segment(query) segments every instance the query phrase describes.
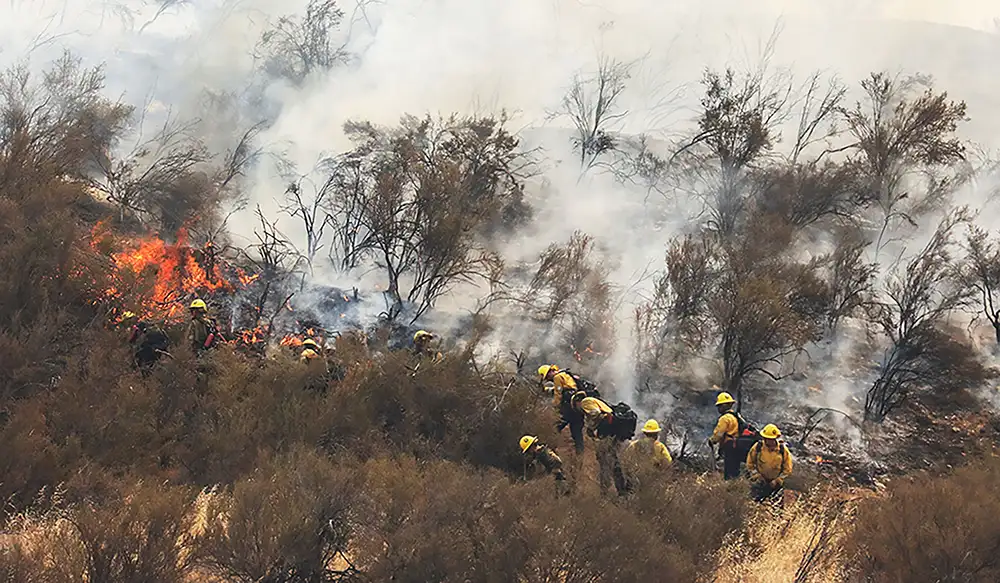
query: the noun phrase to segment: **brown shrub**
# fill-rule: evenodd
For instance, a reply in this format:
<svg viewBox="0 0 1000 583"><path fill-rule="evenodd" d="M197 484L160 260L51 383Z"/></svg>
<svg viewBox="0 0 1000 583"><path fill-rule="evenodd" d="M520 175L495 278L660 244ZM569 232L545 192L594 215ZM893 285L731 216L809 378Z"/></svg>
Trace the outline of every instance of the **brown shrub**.
<svg viewBox="0 0 1000 583"><path fill-rule="evenodd" d="M517 443L522 434L531 433L547 439L554 434L555 417L551 407L526 386L501 379L479 377L462 354L450 354L439 364L412 369L414 364L407 352L401 351L381 356L376 360L351 367L345 379L331 387L330 396L335 403L332 422L325 444L333 450L346 449L358 455L369 456L381 451L405 452L420 457L438 457L520 472L522 463Z"/></svg>
<svg viewBox="0 0 1000 583"><path fill-rule="evenodd" d="M234 485L231 490L210 497L206 507L206 526L197 554L199 564L228 581L252 583L258 581L326 581L335 569L334 560L345 552L353 528L349 518L359 487L357 475L352 467L335 465L318 454L307 450L296 450L286 456L266 460L255 473Z"/></svg>
<svg viewBox="0 0 1000 583"><path fill-rule="evenodd" d="M723 482L718 475L693 475L674 470L667 472L653 468L644 468L638 479L638 486L628 501L628 508L647 524L665 544L670 546L677 566L690 581L696 574L712 568L716 551L728 535L741 529L748 513L746 485L735 481Z"/></svg>
<svg viewBox="0 0 1000 583"><path fill-rule="evenodd" d="M854 580L867 583L885 583L955 581L974 583L1000 581L1000 528L996 520L1000 507L997 484L1000 479L1000 462L991 458L957 470L948 477L924 477L900 481L890 487L888 499L871 499L860 505L850 546L853 556Z"/></svg>
<svg viewBox="0 0 1000 583"><path fill-rule="evenodd" d="M15 580L56 582L181 583L188 572L186 555L190 539L187 534L189 529L190 492L184 488L168 488L137 482L132 484L118 483L117 498L99 504L83 503L69 510L56 512L22 521L12 544L1 560L8 572L15 572Z"/></svg>
<svg viewBox="0 0 1000 583"><path fill-rule="evenodd" d="M441 461L423 464L411 459L373 461L366 466L365 510L362 515L367 519L356 540L353 555L354 562L370 579L409 582L449 581L484 582L522 581L531 583L553 581L577 582L630 581L694 581L675 555L665 551L662 541L624 508L598 496L581 492L572 498L558 497L546 479L522 485L506 481L494 471L478 472L469 467Z"/></svg>

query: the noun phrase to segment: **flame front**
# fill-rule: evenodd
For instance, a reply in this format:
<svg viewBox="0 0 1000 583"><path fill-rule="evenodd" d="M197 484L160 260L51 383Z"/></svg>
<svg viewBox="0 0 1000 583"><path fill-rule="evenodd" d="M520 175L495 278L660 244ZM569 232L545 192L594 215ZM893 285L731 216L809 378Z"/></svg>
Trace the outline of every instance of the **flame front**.
<svg viewBox="0 0 1000 583"><path fill-rule="evenodd" d="M119 299L125 296L129 283L149 277L152 288L144 295L143 304L136 309L141 317L165 320L178 320L184 318L185 308L184 301L194 296L209 296L218 292L233 293L236 288L224 275L220 262L216 260L211 244L199 251L187 244L188 236L186 229L179 229L175 243L168 243L156 235L132 240L115 240L104 222L100 222L92 230L91 247L110 258L114 267L110 285L101 294L107 298ZM237 268L233 270L240 286L245 286L257 279L258 274L249 275Z"/></svg>

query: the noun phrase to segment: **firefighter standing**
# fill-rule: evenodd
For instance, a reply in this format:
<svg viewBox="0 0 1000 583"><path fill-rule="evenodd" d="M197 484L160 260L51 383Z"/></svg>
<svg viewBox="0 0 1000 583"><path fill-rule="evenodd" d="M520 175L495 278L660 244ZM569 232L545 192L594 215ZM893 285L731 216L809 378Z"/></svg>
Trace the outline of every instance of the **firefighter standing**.
<svg viewBox="0 0 1000 583"><path fill-rule="evenodd" d="M217 330L215 324L208 315L207 306L205 302L201 299L194 299L189 307L191 318L187 332L187 337L192 348L197 353L209 349L219 340Z"/></svg>
<svg viewBox="0 0 1000 583"><path fill-rule="evenodd" d="M572 396L578 388L574 378L570 374L561 371L557 365L543 365L537 370L541 384L548 382L553 382L553 404L557 409L560 416L560 421L557 426L557 430L561 432L568 425L574 443L575 451L580 455L584 450L584 441L583 436L584 420L579 411L575 410L567 396Z"/></svg>
<svg viewBox="0 0 1000 583"><path fill-rule="evenodd" d="M709 442L718 446L719 452L723 458L724 470L724 479L729 480L739 478L741 465L744 461L737 448L737 439L739 435L740 427L738 414L734 411L735 399L727 392L720 392L716 400L716 406L720 416Z"/></svg>
<svg viewBox="0 0 1000 583"><path fill-rule="evenodd" d="M413 337L413 354L420 359L429 359L435 362L439 362L443 357L440 352L435 351L431 346L431 342L437 337L435 335L425 330L418 330Z"/></svg>
<svg viewBox="0 0 1000 583"><path fill-rule="evenodd" d="M673 461L668 449L664 443L658 440L661 429L657 421L651 418L643 425L642 430L643 436L631 442L627 448L626 453L630 458L634 456L638 459L650 460L655 466L664 467L671 465Z"/></svg>
<svg viewBox="0 0 1000 583"><path fill-rule="evenodd" d="M784 481L792 472L793 462L792 457L786 445L780 440L781 434L779 429L773 424L768 424L761 430L760 435L762 439L752 446L746 458L746 464L752 479L751 494L757 502L780 496L784 485Z"/></svg>
<svg viewBox="0 0 1000 583"><path fill-rule="evenodd" d="M129 343L135 346L133 353L133 361L144 377L149 374L153 366L164 354L168 354L169 344L169 337L156 326L144 321L136 321L132 327L129 339ZM135 318L134 313L126 312L126 318Z"/></svg>

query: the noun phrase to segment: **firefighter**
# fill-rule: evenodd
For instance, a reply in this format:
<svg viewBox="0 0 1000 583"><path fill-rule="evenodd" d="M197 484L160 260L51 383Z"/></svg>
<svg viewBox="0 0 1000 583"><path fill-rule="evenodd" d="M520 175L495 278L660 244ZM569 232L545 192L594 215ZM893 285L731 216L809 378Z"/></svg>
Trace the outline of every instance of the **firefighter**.
<svg viewBox="0 0 1000 583"><path fill-rule="evenodd" d="M792 474L793 462L792 457L784 442L780 441L781 435L780 430L773 424L768 424L760 432L761 439L751 447L746 459L746 464L750 474L752 483L751 494L756 501L760 502L774 498L779 498L783 490L784 480Z"/></svg>
<svg viewBox="0 0 1000 583"><path fill-rule="evenodd" d="M525 477L534 476L536 464L542 468L546 474L552 474L561 493L567 493L566 480L562 467L562 460L551 448L540 442L536 436L526 435L521 438L519 443L525 463Z"/></svg>
<svg viewBox="0 0 1000 583"><path fill-rule="evenodd" d="M626 449L626 454L630 457L635 457L638 461L640 456L647 460L651 460L655 466L664 467L671 465L673 461L668 449L664 443L658 440L661 428L656 420L650 419L643 425L642 430L643 436L631 442Z"/></svg>
<svg viewBox="0 0 1000 583"><path fill-rule="evenodd" d="M599 468L599 483L602 494L609 491L612 481L619 495L624 495L628 492L618 455L622 440L615 430L613 408L600 398L586 396L586 392L578 391L571 397L571 406L583 417L585 430L589 436L595 440L595 451Z"/></svg>
<svg viewBox="0 0 1000 583"><path fill-rule="evenodd" d="M413 337L413 346L412 350L414 355L421 359L425 358L430 359L435 362L439 362L443 357L441 353L434 350L431 346L431 342L437 337L433 334L425 330L418 330Z"/></svg>
<svg viewBox="0 0 1000 583"><path fill-rule="evenodd" d="M132 326L129 341L135 348L133 354L134 365L138 368L143 376L148 376L153 366L164 354L168 354L169 344L169 337L161 330L155 326L140 320ZM135 316L129 311L126 315L127 319Z"/></svg>
<svg viewBox="0 0 1000 583"><path fill-rule="evenodd" d="M622 454L621 465L625 478L627 492L633 492L648 475L654 482L662 476L662 470L672 464L673 460L665 444L659 441L660 427L656 420L650 419L642 426L642 437L631 441Z"/></svg>
<svg viewBox="0 0 1000 583"><path fill-rule="evenodd" d="M197 353L201 351L206 350L214 346L219 339L219 335L215 323L208 315L207 304L200 298L192 301L189 307L191 315L191 320L187 332L187 337L193 350Z"/></svg>
<svg viewBox="0 0 1000 583"><path fill-rule="evenodd" d="M553 404L561 417L556 429L560 432L569 425L571 435L577 454L582 454L584 450L583 428L584 422L582 415L572 407L569 399L577 390L577 384L574 378L566 372L562 372L555 364L540 366L537 372L541 384L552 381Z"/></svg>
<svg viewBox="0 0 1000 583"><path fill-rule="evenodd" d="M719 454L723 458L724 472L724 479L729 480L739 478L741 466L744 460L737 447L737 441L740 431L740 418L734 410L735 400L728 392L720 392L716 400L716 407L720 415L712 435L709 439L710 444L717 445Z"/></svg>
<svg viewBox="0 0 1000 583"><path fill-rule="evenodd" d="M322 359L322 350L318 344L313 339L307 338L302 343L302 350L299 357L299 362L306 363Z"/></svg>

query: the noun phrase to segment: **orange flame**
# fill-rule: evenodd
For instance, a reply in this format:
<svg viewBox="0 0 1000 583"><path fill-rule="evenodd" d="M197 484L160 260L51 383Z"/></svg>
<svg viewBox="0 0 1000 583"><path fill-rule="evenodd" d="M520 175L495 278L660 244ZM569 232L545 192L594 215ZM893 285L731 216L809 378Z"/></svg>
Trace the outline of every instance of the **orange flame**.
<svg viewBox="0 0 1000 583"><path fill-rule="evenodd" d="M305 331L305 333L300 335L294 334L285 335L279 342L280 346L293 347L300 347L306 339L309 338L317 339L318 335L316 329L310 328ZM322 342L317 340L318 343L322 345Z"/></svg>
<svg viewBox="0 0 1000 583"><path fill-rule="evenodd" d="M140 317L173 320L183 318L186 307L182 302L192 296L212 294L218 292L234 292L236 288L223 274L221 265L214 257L214 250L209 243L200 252L188 244L188 233L183 227L178 231L175 243L168 243L156 235L132 240L115 241L105 221L96 224L91 233L91 247L101 253L109 256L115 266L111 284L102 292L106 298L120 298L125 295L126 283L147 275L152 278L152 288L138 310ZM236 277L242 287L257 280L258 274L249 275L239 269L235 269Z"/></svg>

